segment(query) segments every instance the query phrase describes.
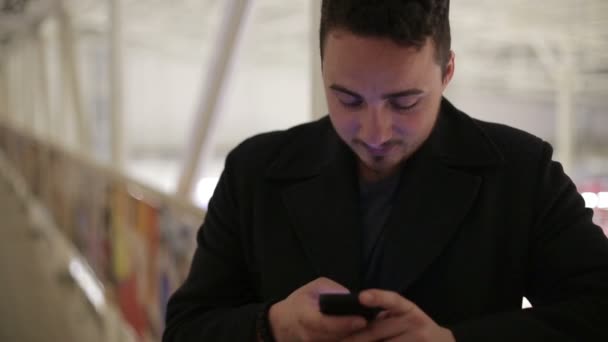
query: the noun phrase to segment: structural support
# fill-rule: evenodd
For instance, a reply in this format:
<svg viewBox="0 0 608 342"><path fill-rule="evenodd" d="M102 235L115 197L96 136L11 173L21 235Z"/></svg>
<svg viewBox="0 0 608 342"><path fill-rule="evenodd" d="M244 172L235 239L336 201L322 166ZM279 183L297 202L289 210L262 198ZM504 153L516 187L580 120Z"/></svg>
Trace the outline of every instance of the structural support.
<svg viewBox="0 0 608 342"><path fill-rule="evenodd" d="M48 170L52 168L50 156L50 149L56 142L52 124L50 103L49 100L48 69L46 54L46 44L44 39L42 23L35 26L32 34L34 55L33 62L36 66L35 70L36 74L34 87L36 96L37 110L37 121L39 124L38 134L39 140L43 143L39 146L37 163L44 170ZM51 199L51 184L48 180L48 176L43 172L38 172L38 182L40 186L40 196L44 199Z"/></svg>
<svg viewBox="0 0 608 342"><path fill-rule="evenodd" d="M576 127L574 121L574 96L578 82L574 60L574 54L572 50L572 44L566 40L559 42L558 48L559 54L556 56L552 49L542 37L538 37L534 40L532 45L540 61L544 66L548 75L553 81L555 89L555 104L556 110L555 123L555 141L557 149L557 157L567 174L574 172L573 168L574 162L574 149L576 137Z"/></svg>
<svg viewBox="0 0 608 342"><path fill-rule="evenodd" d="M78 140L82 148L83 152L90 152L90 133L88 116L85 111L83 102L82 91L78 69L78 65L77 52L75 46L76 39L74 33L74 29L68 14L64 7L59 10L59 29L63 60L62 69L67 80L65 80L68 86L71 100L76 118L76 127Z"/></svg>
<svg viewBox="0 0 608 342"><path fill-rule="evenodd" d="M4 107L3 105L5 111L3 119L6 126L10 126L14 124L14 120L13 119L15 114L14 111L15 105L14 90L15 84L11 82L13 78L12 73L14 72L12 59L12 55L14 52L14 48L11 43L5 43L3 47L2 56L2 68L3 66L2 74L3 79Z"/></svg>
<svg viewBox="0 0 608 342"><path fill-rule="evenodd" d="M558 151L558 157L566 173L570 173L574 172L573 167L574 150L575 142L576 128L574 124L574 89L573 85L576 79L573 70L566 65L558 71L556 87L556 140Z"/></svg>
<svg viewBox="0 0 608 342"><path fill-rule="evenodd" d="M316 119L326 115L328 112L322 75L322 66L320 56L319 30L321 14L321 1L317 0L310 1L311 14L310 33L310 42L311 46L310 51L311 65L311 118Z"/></svg>
<svg viewBox="0 0 608 342"><path fill-rule="evenodd" d="M209 67L205 69L203 90L196 114L195 120L188 144L177 189L177 195L184 199L188 199L192 192L196 175L198 174L200 162L204 157L208 148L208 137L216 115L219 103L225 89L228 72L233 61L240 33L248 11L251 6L251 0L232 0L226 2L225 15L215 45L217 49L213 55Z"/></svg>
<svg viewBox="0 0 608 342"><path fill-rule="evenodd" d="M29 114L28 111L27 84L27 73L26 58L24 37L21 33L18 38L16 45L15 43L16 51L16 55L13 57L17 57L16 61L17 79L17 86L16 96L18 97L16 114L17 116L18 127L22 132L27 130L27 123Z"/></svg>
<svg viewBox="0 0 608 342"><path fill-rule="evenodd" d="M121 0L110 0L109 4L110 14L110 53L111 57L109 66L110 72L109 78L111 103L110 108L111 114L110 118L111 124L111 147L112 165L117 170L122 170L124 162L125 147L124 146L123 121L123 44L123 33L122 22Z"/></svg>
<svg viewBox="0 0 608 342"><path fill-rule="evenodd" d="M8 120L9 110L9 101L7 72L6 59L6 53L2 50L6 48L3 44L0 50L0 121L2 124L6 124Z"/></svg>
<svg viewBox="0 0 608 342"><path fill-rule="evenodd" d="M27 116L26 127L28 133L35 137L38 136L38 132L39 108L40 110L39 101L37 75L38 66L36 60L34 42L34 32L30 26L24 38L24 54L25 79L24 79L26 87L25 94L28 98L27 102L26 113Z"/></svg>
<svg viewBox="0 0 608 342"><path fill-rule="evenodd" d="M43 132L42 137L48 141L53 141L51 114L49 99L48 74L46 55L46 46L42 32L42 26L37 26L34 36L36 53L37 75L38 73L37 87L39 102L41 109L39 114Z"/></svg>

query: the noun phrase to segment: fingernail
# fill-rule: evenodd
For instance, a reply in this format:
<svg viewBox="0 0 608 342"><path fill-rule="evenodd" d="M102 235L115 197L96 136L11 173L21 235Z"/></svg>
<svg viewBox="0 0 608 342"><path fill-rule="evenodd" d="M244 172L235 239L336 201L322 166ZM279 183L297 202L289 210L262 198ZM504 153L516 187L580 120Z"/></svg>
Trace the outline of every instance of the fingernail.
<svg viewBox="0 0 608 342"><path fill-rule="evenodd" d="M360 329L366 326L366 322L362 320L357 320L352 322L352 328L355 329Z"/></svg>
<svg viewBox="0 0 608 342"><path fill-rule="evenodd" d="M361 294L361 299L365 301L369 301L373 300L373 295L370 293L366 292L366 293Z"/></svg>

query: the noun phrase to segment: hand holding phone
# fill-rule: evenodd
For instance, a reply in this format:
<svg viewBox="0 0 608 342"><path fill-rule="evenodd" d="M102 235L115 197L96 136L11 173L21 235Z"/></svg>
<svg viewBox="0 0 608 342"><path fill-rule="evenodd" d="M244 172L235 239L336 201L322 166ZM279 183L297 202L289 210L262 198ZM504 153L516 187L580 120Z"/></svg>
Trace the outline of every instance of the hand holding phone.
<svg viewBox="0 0 608 342"><path fill-rule="evenodd" d="M382 309L377 307L368 307L361 304L358 298L358 293L351 293L347 294L321 294L319 298L319 306L322 313L327 315L342 316L361 316L369 321L373 320Z"/></svg>
<svg viewBox="0 0 608 342"><path fill-rule="evenodd" d="M331 316L322 314L319 309L319 293L349 293L347 288L330 279L321 277L310 282L294 291L286 298L272 305L268 312L268 321L270 330L277 341L300 341L304 340L319 341L340 341L358 332L366 326L366 320L361 316Z"/></svg>

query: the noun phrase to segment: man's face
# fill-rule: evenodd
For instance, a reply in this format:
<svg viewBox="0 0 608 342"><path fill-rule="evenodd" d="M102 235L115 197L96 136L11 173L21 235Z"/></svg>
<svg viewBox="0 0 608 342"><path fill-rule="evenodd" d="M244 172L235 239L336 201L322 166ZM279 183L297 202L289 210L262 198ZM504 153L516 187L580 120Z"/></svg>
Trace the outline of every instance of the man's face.
<svg viewBox="0 0 608 342"><path fill-rule="evenodd" d="M454 68L453 53L443 78L441 68L436 62L434 45L430 38L421 49L398 45L389 39L357 36L345 30L334 30L329 32L325 44L323 67L323 77L331 121L340 137L358 156L361 175L370 180L379 179L388 175L397 170L401 162L413 154L429 136L436 121L443 92L452 76Z"/></svg>

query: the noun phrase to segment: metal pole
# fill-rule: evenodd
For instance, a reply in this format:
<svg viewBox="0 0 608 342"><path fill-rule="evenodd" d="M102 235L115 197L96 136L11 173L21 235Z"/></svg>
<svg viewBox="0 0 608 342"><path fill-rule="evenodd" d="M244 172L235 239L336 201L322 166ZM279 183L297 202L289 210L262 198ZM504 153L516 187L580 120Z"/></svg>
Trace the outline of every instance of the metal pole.
<svg viewBox="0 0 608 342"><path fill-rule="evenodd" d="M574 146L575 142L576 128L574 124L574 96L577 80L574 61L574 55L569 41L562 41L560 45L560 49L562 56L560 65L558 69L556 87L556 104L557 108L556 123L556 136L559 158L565 171L569 173L573 172Z"/></svg>
<svg viewBox="0 0 608 342"><path fill-rule="evenodd" d="M48 170L52 167L50 159L50 145L55 143L53 131L53 124L51 114L48 77L48 68L46 55L47 51L47 47L43 33L43 26L39 24L34 35L37 64L38 64L38 92L41 109L40 114L40 121L42 125L41 130L41 140L44 144L40 146L38 163L43 170ZM50 199L51 191L51 185L45 172L40 172L38 180L40 188L41 199L46 203Z"/></svg>
<svg viewBox="0 0 608 342"><path fill-rule="evenodd" d="M7 48L6 61L6 77L7 97L8 101L7 106L8 111L7 121L7 125L14 129L16 126L18 112L17 114L18 101L17 80L15 75L17 72L17 65L15 61L16 48L16 44L12 40Z"/></svg>
<svg viewBox="0 0 608 342"><path fill-rule="evenodd" d="M217 48L216 52L212 57L211 62L204 74L206 82L201 97L191 133L177 190L177 196L187 200L193 189L195 175L197 174L200 163L206 153L209 132L217 113L219 101L222 97L228 72L237 49L237 43L248 10L251 6L252 0L234 0L226 2L225 14L222 26L218 35L216 44Z"/></svg>
<svg viewBox="0 0 608 342"><path fill-rule="evenodd" d="M122 25L122 21L121 0L110 0L109 4L110 14L110 48L111 52L109 69L110 69L109 81L110 85L110 94L111 102L110 106L111 114L111 148L112 164L115 169L121 170L124 163L124 154L123 115L123 72Z"/></svg>
<svg viewBox="0 0 608 342"><path fill-rule="evenodd" d="M76 39L70 17L65 8L62 7L59 11L60 35L61 45L64 58L64 70L71 95L70 97L72 102L77 124L77 134L78 140L84 152L90 152L90 134L88 121L88 117L85 111L83 103L80 79L79 74L77 52L75 46Z"/></svg>
<svg viewBox="0 0 608 342"><path fill-rule="evenodd" d="M22 107L21 87L22 73L20 61L20 50L19 43L15 37L11 45L12 50L10 57L11 64L9 66L10 78L9 85L11 88L11 124L13 128L17 130L21 127Z"/></svg>
<svg viewBox="0 0 608 342"><path fill-rule="evenodd" d="M14 53L12 44L8 43L9 44L5 44L5 51L3 54L3 72L4 82L5 106L5 110L6 110L4 119L6 127L10 127L13 125L14 111L14 84L12 81L13 77L12 76L14 70L12 66L12 54Z"/></svg>
<svg viewBox="0 0 608 342"><path fill-rule="evenodd" d="M557 158L561 162L562 166L567 173L572 172L574 153L575 136L576 134L574 124L574 96L577 79L574 64L574 57L570 42L566 40L561 41L558 46L559 58L555 54L553 50L546 40L541 37L537 37L532 41L532 45L535 50L540 62L545 68L555 87L556 124L555 125L555 144L557 148Z"/></svg>
<svg viewBox="0 0 608 342"><path fill-rule="evenodd" d="M5 44L0 51L0 119L2 124L6 125L9 113L8 85L6 59L6 55L4 51L6 47Z"/></svg>
<svg viewBox="0 0 608 342"><path fill-rule="evenodd" d="M55 132L60 143L60 146L64 147L69 146L72 136L69 123L70 119L69 111L73 109L68 105L71 101L70 92L70 82L68 81L66 60L65 55L66 53L63 48L61 33L59 33L58 52L60 60L59 67L60 65L60 76L58 84L60 89L59 102L57 109L57 116L56 118L57 122Z"/></svg>
<svg viewBox="0 0 608 342"><path fill-rule="evenodd" d="M18 42L12 37L9 56L9 63L7 71L9 75L9 82L8 82L10 93L10 122L13 129L18 129L20 124L20 104L21 100L20 95L20 74L19 55Z"/></svg>
<svg viewBox="0 0 608 342"><path fill-rule="evenodd" d="M57 146L61 146L68 136L61 130L65 128L66 116L66 100L65 69L63 61L63 54L65 53L61 48L61 37L59 19L59 10L57 10L50 21L50 26L49 34L46 38L45 43L48 48L49 64L49 101L49 133L51 137L51 141Z"/></svg>
<svg viewBox="0 0 608 342"><path fill-rule="evenodd" d="M311 72L311 119L317 119L328 113L322 74L322 65L320 55L319 29L321 14L321 0L313 0L311 3L311 10L310 41L311 45L310 52L311 64L310 62Z"/></svg>
<svg viewBox="0 0 608 342"><path fill-rule="evenodd" d="M18 76L19 82L18 94L19 100L18 112L17 113L19 120L19 128L22 132L26 132L27 130L29 114L28 112L29 102L27 98L27 76L28 72L26 62L27 55L26 52L26 43L23 34L20 34L18 40L17 48L18 60L17 59L19 72Z"/></svg>
<svg viewBox="0 0 608 342"><path fill-rule="evenodd" d="M38 137L38 125L37 123L39 114L38 112L40 107L39 103L37 73L38 66L36 61L34 41L33 38L35 34L33 30L29 30L26 37L25 54L25 58L24 60L27 74L25 79L26 85L26 91L25 95L28 103L27 112L28 110L28 132L34 137Z"/></svg>
<svg viewBox="0 0 608 342"><path fill-rule="evenodd" d="M52 141L53 137L52 132L52 121L50 115L48 76L46 53L46 46L42 32L42 28L40 25L36 31L35 36L34 34L36 55L38 68L38 83L37 81L39 98L41 109L40 113L42 126L42 138L48 141Z"/></svg>
<svg viewBox="0 0 608 342"><path fill-rule="evenodd" d="M573 106L574 98L572 82L574 82L575 78L572 72L569 68L565 67L558 71L558 81L556 84L556 139L559 159L566 173L572 172L574 151L574 146L575 134Z"/></svg>

